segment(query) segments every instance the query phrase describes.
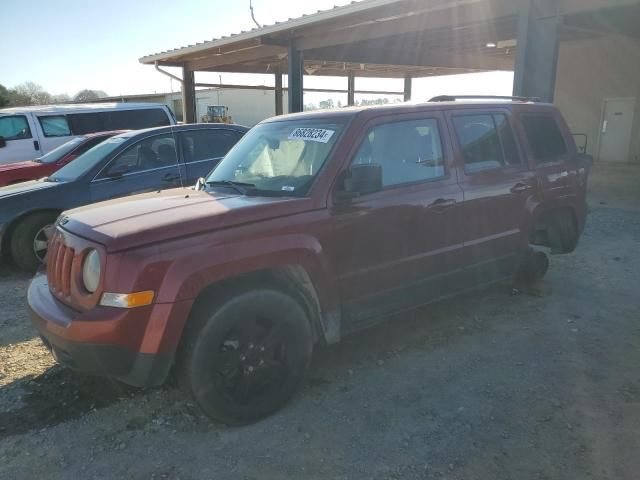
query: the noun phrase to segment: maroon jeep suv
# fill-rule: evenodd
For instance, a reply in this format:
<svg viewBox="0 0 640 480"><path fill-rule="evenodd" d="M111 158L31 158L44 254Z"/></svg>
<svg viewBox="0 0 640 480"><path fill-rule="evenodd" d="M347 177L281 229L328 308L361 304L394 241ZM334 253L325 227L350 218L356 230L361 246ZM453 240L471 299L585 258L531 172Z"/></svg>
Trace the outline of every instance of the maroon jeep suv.
<svg viewBox="0 0 640 480"><path fill-rule="evenodd" d="M295 114L266 120L247 133L210 174L193 187L168 190L91 205L64 213L57 222L44 271L33 279L27 295L33 322L56 359L62 364L138 386L162 385L171 369L209 417L229 424L253 421L278 409L300 387L315 345L329 343L398 312L524 275L530 281L538 281L547 269L536 267L545 247L558 254L574 251L585 222L585 194L590 158L578 152L567 125L555 106L522 99L469 101L440 96L431 102Z"/></svg>

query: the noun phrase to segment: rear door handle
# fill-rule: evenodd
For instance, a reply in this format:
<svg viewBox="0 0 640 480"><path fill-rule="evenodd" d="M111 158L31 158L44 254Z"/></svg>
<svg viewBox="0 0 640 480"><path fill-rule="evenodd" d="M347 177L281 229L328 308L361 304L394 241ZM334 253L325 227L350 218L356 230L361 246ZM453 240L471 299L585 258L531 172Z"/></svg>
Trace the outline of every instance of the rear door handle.
<svg viewBox="0 0 640 480"><path fill-rule="evenodd" d="M38 141L36 140L33 141L34 148L37 152L38 151L40 150L40 146Z"/></svg>
<svg viewBox="0 0 640 480"><path fill-rule="evenodd" d="M456 205L456 199L450 199L440 198L428 205L428 208L433 210L440 211L447 209Z"/></svg>
<svg viewBox="0 0 640 480"><path fill-rule="evenodd" d="M532 185L524 183L518 183L509 190L513 193L519 193L531 190L534 188Z"/></svg>

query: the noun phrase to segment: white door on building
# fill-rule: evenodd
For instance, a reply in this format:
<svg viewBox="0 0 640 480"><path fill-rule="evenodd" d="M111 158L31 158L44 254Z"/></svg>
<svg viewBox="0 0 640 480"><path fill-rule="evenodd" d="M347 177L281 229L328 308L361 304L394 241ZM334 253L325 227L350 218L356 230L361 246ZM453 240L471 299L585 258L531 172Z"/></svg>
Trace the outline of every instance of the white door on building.
<svg viewBox="0 0 640 480"><path fill-rule="evenodd" d="M598 158L599 161L608 162L628 162L635 107L636 98L610 98L603 101L603 116L601 125Z"/></svg>

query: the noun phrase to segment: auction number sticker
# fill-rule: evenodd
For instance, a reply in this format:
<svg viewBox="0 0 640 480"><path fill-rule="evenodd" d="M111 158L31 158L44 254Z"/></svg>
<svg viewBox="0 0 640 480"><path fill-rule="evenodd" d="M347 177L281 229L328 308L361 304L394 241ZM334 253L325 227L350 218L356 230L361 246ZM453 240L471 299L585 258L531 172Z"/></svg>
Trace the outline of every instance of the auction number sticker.
<svg viewBox="0 0 640 480"><path fill-rule="evenodd" d="M288 138L290 140L296 140L313 141L323 143L327 143L331 139L335 132L334 130L323 129L317 128L295 128L291 133Z"/></svg>

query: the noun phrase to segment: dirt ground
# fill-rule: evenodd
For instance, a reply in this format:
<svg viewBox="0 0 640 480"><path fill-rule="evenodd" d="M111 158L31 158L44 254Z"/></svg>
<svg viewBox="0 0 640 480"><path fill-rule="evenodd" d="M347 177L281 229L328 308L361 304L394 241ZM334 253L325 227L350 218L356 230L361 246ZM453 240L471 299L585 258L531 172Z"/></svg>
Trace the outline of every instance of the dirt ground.
<svg viewBox="0 0 640 480"><path fill-rule="evenodd" d="M209 423L178 391L169 387L147 391L129 389L59 368L35 337L25 310L25 291L29 278L6 267L0 271L0 479L214 479L364 479L637 479L640 475L640 321L640 167L596 168L590 185L588 226L577 250L572 255L552 257L543 297L511 296L503 287L427 308L391 321L317 352L307 386L281 412L256 424L240 428L227 428Z"/></svg>

